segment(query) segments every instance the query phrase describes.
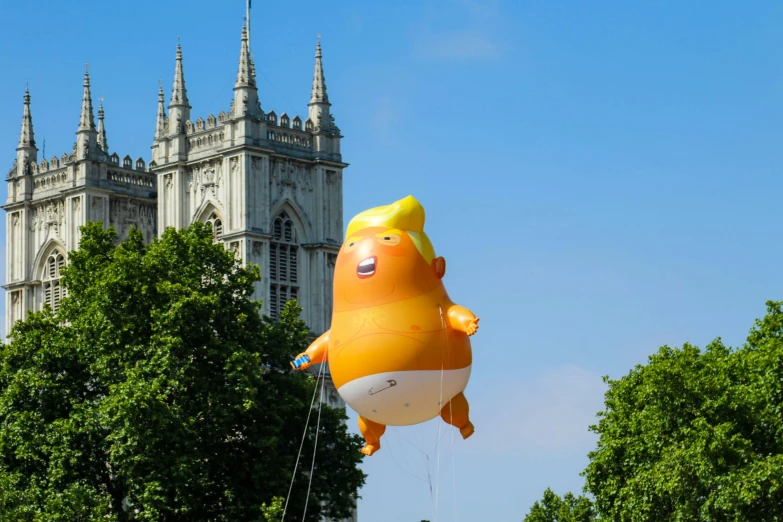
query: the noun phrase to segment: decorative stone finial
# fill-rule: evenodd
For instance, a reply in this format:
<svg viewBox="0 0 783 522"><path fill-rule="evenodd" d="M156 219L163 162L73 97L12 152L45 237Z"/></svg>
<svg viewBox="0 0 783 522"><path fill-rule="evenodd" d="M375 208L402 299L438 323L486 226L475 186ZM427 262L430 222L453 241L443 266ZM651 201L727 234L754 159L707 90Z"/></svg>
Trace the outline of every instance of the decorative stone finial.
<svg viewBox="0 0 783 522"><path fill-rule="evenodd" d="M26 90L24 96L24 103L23 116L19 144L19 148L26 147L35 147L35 143L32 119L30 106L31 98L28 85L26 85Z"/></svg>

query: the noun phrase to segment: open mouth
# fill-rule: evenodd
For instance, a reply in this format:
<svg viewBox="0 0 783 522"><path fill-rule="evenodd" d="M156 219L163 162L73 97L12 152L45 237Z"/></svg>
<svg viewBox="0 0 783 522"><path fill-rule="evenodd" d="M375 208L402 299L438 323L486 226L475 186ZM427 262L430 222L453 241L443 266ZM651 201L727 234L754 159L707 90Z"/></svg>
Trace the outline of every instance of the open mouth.
<svg viewBox="0 0 783 522"><path fill-rule="evenodd" d="M359 278L366 278L370 277L375 274L377 257L373 256L364 260L360 262L357 268L357 274Z"/></svg>

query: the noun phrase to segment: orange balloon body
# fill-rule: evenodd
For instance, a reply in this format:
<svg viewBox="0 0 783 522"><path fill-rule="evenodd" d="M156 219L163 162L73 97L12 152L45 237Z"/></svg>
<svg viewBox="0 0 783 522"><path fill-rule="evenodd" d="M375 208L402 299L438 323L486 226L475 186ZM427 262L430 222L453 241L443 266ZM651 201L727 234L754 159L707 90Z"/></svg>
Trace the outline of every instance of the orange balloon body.
<svg viewBox="0 0 783 522"><path fill-rule="evenodd" d="M333 296L334 307L331 329L318 338L296 362L309 358L298 370L328 360L333 382L344 401L360 415L359 426L368 443L362 451L369 456L380 447L380 438L387 425L407 425L421 423L440 415L447 422L459 428L465 439L475 430L468 417L468 405L463 392L468 383L472 362L470 337L478 328L478 319L471 311L451 301L442 281L445 271L445 259L435 256L429 240L423 232L424 210L411 196L389 206L371 210L357 216L349 227L348 237L339 252L335 266ZM391 226L375 226L376 214L385 219L384 212L411 231Z"/></svg>
<svg viewBox="0 0 783 522"><path fill-rule="evenodd" d="M389 234L389 228L373 227L360 231L354 241L346 242L337 259L334 278L334 310L329 339L328 358L333 381L344 400L366 418L383 424L402 425L423 422L440 414L440 402L447 402L467 385L472 359L470 341L466 334L449 327L446 314L454 304L450 299L435 267L428 265L406 233ZM361 263L370 258L373 271L368 275L361 274ZM415 387L393 404L394 395L402 393L404 384ZM390 379L396 382L388 391L378 392ZM343 387L364 378L366 386ZM441 372L444 380L444 397L440 393Z"/></svg>

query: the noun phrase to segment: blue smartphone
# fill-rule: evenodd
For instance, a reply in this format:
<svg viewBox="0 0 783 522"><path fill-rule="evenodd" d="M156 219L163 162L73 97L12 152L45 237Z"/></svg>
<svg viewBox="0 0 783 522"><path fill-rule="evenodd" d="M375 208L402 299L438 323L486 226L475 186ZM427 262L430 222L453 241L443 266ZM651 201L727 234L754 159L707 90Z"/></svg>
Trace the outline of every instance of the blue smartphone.
<svg viewBox="0 0 783 522"><path fill-rule="evenodd" d="M304 364L310 362L310 360L309 356L305 355L303 355L303 356L296 359L292 362L292 366L296 369L297 369Z"/></svg>

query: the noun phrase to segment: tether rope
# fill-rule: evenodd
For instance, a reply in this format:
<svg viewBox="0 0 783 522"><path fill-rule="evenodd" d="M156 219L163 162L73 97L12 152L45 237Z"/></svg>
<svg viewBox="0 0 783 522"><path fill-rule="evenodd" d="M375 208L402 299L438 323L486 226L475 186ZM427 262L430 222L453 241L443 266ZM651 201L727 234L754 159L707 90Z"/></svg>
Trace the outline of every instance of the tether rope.
<svg viewBox="0 0 783 522"><path fill-rule="evenodd" d="M457 504L456 475L455 462L454 443L456 436L456 432L452 431L451 443L452 463L453 489L454 507L454 521L457 522ZM452 415L452 407L450 401L450 415Z"/></svg>
<svg viewBox="0 0 783 522"><path fill-rule="evenodd" d="M323 379L321 382L321 394L319 404L319 408L313 454L306 499L304 511L302 519L303 522L306 520L306 516L313 475L319 434L320 428L320 421L322 408L324 397L324 392Z"/></svg>
<svg viewBox="0 0 783 522"><path fill-rule="evenodd" d="M444 341L442 345L441 371L440 380L439 415L442 411L443 407L443 386L444 368L445 350L448 339L447 336L445 319L443 313L440 303L438 306L444 333ZM439 485L440 463L440 453L439 449L440 445L441 431L442 422L438 422L438 433L436 447L436 482L435 505L434 522L437 522L439 498ZM449 401L450 407L451 410L451 401ZM453 417L449 420L453 422Z"/></svg>
<svg viewBox="0 0 783 522"><path fill-rule="evenodd" d="M300 445L299 452L296 460L295 467L284 507L281 522L285 520L286 513L296 475L297 470L307 432L310 417L313 410L313 406L316 395L319 389L319 384L325 363L321 363L316 381L316 385L308 412L302 439ZM319 407L319 418L320 416L320 405Z"/></svg>

